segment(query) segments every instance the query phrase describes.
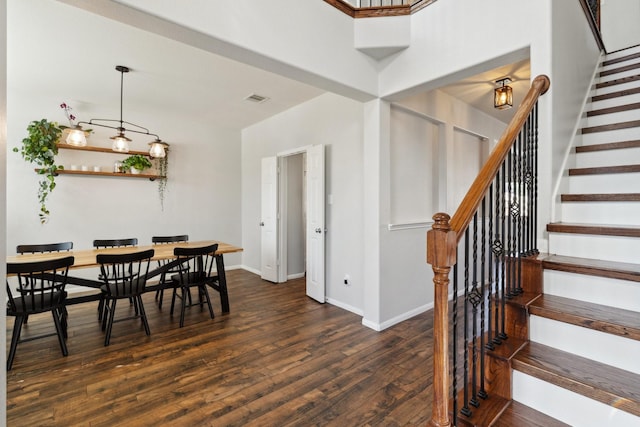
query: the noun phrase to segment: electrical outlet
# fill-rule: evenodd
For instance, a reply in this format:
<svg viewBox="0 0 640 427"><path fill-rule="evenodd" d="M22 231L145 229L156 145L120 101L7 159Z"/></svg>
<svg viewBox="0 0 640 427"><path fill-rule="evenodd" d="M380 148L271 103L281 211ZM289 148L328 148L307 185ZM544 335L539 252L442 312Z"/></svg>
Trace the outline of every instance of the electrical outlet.
<svg viewBox="0 0 640 427"><path fill-rule="evenodd" d="M350 281L350 277L349 275L345 275L344 278L344 285L349 286L351 284Z"/></svg>

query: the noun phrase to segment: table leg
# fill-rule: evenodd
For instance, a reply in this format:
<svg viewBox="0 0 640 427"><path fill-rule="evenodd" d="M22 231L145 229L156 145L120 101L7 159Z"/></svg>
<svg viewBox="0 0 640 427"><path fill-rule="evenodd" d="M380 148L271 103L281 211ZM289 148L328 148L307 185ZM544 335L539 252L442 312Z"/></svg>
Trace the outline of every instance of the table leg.
<svg viewBox="0 0 640 427"><path fill-rule="evenodd" d="M228 292L227 287L225 270L224 265L223 254L216 254L216 265L219 282L219 290L221 302L222 310L223 313L227 313L230 311L229 304Z"/></svg>

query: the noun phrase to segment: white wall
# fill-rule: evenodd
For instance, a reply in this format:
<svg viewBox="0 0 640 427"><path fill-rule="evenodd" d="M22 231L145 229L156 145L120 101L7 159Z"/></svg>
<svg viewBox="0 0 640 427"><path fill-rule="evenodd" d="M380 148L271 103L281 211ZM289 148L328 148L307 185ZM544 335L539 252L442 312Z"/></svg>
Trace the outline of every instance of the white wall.
<svg viewBox="0 0 640 427"><path fill-rule="evenodd" d="M243 130L242 135L242 188L243 264L252 269L260 270L260 161L262 157L274 156L281 152L309 145L324 144L326 159L326 193L333 201L326 205L326 295L331 302L357 312L362 309L363 287L363 267L362 263L363 239L362 219L363 215L362 124L362 104L330 93L326 94ZM350 274L352 284L345 287L343 280L345 274Z"/></svg>
<svg viewBox="0 0 640 427"><path fill-rule="evenodd" d="M6 0L0 1L0 37L0 82L6 82L0 85L0 194L5 194L6 186L6 155L7 139L6 137L7 125L6 121L7 111L6 93L7 71L7 15ZM6 370L2 369L0 376L0 402L6 402ZM0 315L0 342L6 343L6 311L3 311ZM0 196L0 224L6 224L6 197ZM6 425L6 404L0 404L0 424ZM0 346L0 362L4 367L6 364L6 345ZM0 281L4 282L6 278L6 265L3 261L0 265ZM0 240L4 241L6 238L6 229L0 225ZM5 259L6 255L6 251L4 246L0 245L0 259ZM0 292L0 299L6 302L6 289L4 286Z"/></svg>
<svg viewBox="0 0 640 427"><path fill-rule="evenodd" d="M552 16L551 69L549 76L551 80L551 90L541 100L540 172L540 194L551 194L552 197L540 197L539 214L543 222L539 222L538 230L543 230L548 220L558 220L560 216L559 196L554 191L562 192L563 188L559 186L566 169L565 165L569 157L571 148L575 145L575 139L580 136L578 129L583 108L589 97L593 77L597 69L601 54L598 49L579 2L553 2ZM546 122L551 123L550 127L545 126Z"/></svg>
<svg viewBox="0 0 640 427"><path fill-rule="evenodd" d="M93 0L60 0L132 25L136 27L177 39L193 46L334 92L361 100L371 99L377 91L378 83L376 61L354 49L353 19L323 1L275 0L266 1L208 0L183 0L179 2L148 0L97 1ZM143 16L131 8L162 18L162 21Z"/></svg>
<svg viewBox="0 0 640 427"><path fill-rule="evenodd" d="M601 35L607 52L612 52L632 46L640 44L640 0L600 0Z"/></svg>
<svg viewBox="0 0 640 427"><path fill-rule="evenodd" d="M38 177L18 153L7 152L7 228L6 249L13 254L18 243L42 243L71 240L76 248L89 248L94 238L138 237L141 244L150 244L152 235L189 234L191 240L216 239L238 245L241 241L241 227L237 220L240 214L240 132L213 128L205 122L193 119L167 105L157 106L152 110L138 106L136 99L126 97L125 120L144 125L171 143L168 181L163 212L160 205L156 183L148 180L104 177L60 176L47 204L51 213L50 221L44 225L39 224L37 197ZM92 104L92 87L114 83L97 81L94 76L82 73L82 62L98 60L116 64L120 58L118 52L81 52L81 61L70 67L73 51L73 37L83 37L89 46L112 32L136 41L141 35L138 30L55 3L43 3L47 12L30 9L31 3L12 1L10 11L8 54L8 123L7 127L8 149L20 145L30 121L44 118L66 124L63 112L59 107L60 102L70 102L75 109L73 113L81 119L119 117L118 75L114 72L116 102L112 105ZM67 167L72 163L111 167L116 157L110 154L83 153L64 151L58 158ZM92 145L109 146L112 130L95 128L96 133L88 139ZM76 35L71 31L78 16L101 30ZM34 73L34 85L48 90L35 90L30 86L17 86L15 75ZM150 138L128 134L133 138L132 149L145 150ZM233 254L224 258L228 266L240 264L241 254ZM164 45L170 42L157 36L146 34ZM41 50L43 63L33 62Z"/></svg>
<svg viewBox="0 0 640 427"><path fill-rule="evenodd" d="M439 128L443 138L438 138L437 157L438 167L433 170L438 182L435 187L427 182L423 185L405 186L403 198L437 200L425 221L430 221L435 213L442 211L453 214L457 206L456 195L466 193L469 183L455 178L463 168L478 170L482 158L486 157L486 146L501 136L506 124L479 111L439 90L434 90L401 100L397 103L442 123ZM431 266L426 263L426 233L430 227L389 230L392 208L391 185L381 185L380 245L381 297L380 318L377 328L382 329L431 308L433 301L433 278ZM456 145L459 128L488 138L487 142L476 139L478 146L462 153ZM424 145L428 144L420 127L414 127L415 135L410 135L410 129L405 128L403 136L410 140L423 139ZM381 161L381 176L393 176L398 173L391 162ZM381 152L392 152L394 144L404 144L401 140L390 139L388 148L383 148ZM390 124L392 136L394 126L403 126L406 122L392 120ZM416 147L415 156L425 156L424 147ZM422 158L424 167L433 167L431 158ZM477 158L471 159L469 153L477 153Z"/></svg>

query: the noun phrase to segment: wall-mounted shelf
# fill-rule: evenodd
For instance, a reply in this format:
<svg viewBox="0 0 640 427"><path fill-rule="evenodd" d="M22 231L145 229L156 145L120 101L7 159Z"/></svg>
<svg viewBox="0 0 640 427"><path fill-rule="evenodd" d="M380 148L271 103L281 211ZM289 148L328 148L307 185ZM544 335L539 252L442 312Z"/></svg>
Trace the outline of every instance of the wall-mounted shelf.
<svg viewBox="0 0 640 427"><path fill-rule="evenodd" d="M135 174L129 173L107 172L102 171L98 172L90 170L77 170L63 169L57 171L56 175L72 175L95 176L115 177L126 178L141 178L153 181L157 179L166 179L166 176L145 173ZM132 155L138 155L149 156L148 151L139 151L131 150L126 153L122 153L114 152L111 148L92 146L76 146L64 143L57 143L58 149L64 149L100 153L104 153L129 156Z"/></svg>
<svg viewBox="0 0 640 427"><path fill-rule="evenodd" d="M58 143L57 145L59 149L66 149L82 151L97 152L126 155L133 155L137 154L145 156L149 156L149 152L145 151L139 151L131 150L126 153L121 153L115 152L110 148L105 147L87 146L80 147L64 143Z"/></svg>
<svg viewBox="0 0 640 427"><path fill-rule="evenodd" d="M145 178L153 181L157 179L161 179L165 177L159 175L142 173L138 174L126 173L104 172L85 171L77 170L60 170L55 174L60 175L77 175L100 176L110 176L126 178Z"/></svg>
<svg viewBox="0 0 640 427"><path fill-rule="evenodd" d="M140 173L141 174L124 173L106 172L102 172L75 170L69 170L63 169L57 171L55 175L73 175L96 176L107 176L111 177L132 178L141 178L148 179L152 181L165 178L165 177L160 175ZM39 169L35 169L36 172L39 172Z"/></svg>

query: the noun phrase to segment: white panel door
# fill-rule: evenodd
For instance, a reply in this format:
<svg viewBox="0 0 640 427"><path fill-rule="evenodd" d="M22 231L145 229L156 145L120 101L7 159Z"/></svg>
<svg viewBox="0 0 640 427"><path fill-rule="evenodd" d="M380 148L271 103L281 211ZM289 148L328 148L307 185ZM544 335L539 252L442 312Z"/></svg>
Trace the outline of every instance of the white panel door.
<svg viewBox="0 0 640 427"><path fill-rule="evenodd" d="M324 145L314 145L307 150L307 174L306 178L307 196L307 262L306 291L308 296L322 303L325 303L325 184Z"/></svg>
<svg viewBox="0 0 640 427"><path fill-rule="evenodd" d="M261 275L262 279L278 283L278 178L277 157L262 158L261 181L262 190L261 203Z"/></svg>

